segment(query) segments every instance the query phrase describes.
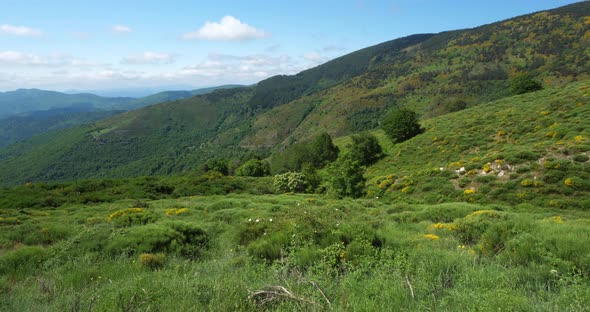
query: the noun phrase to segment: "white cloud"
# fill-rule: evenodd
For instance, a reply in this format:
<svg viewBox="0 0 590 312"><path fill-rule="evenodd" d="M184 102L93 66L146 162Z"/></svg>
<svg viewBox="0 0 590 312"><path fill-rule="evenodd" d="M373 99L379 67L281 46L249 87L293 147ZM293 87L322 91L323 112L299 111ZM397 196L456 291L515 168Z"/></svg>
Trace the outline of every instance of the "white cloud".
<svg viewBox="0 0 590 312"><path fill-rule="evenodd" d="M132 32L132 29L129 27L125 25L113 25L111 29L113 33L118 34L127 34Z"/></svg>
<svg viewBox="0 0 590 312"><path fill-rule="evenodd" d="M23 65L44 65L46 62L36 55L23 53L15 51L0 51L0 63L4 63L6 65L14 64Z"/></svg>
<svg viewBox="0 0 590 312"><path fill-rule="evenodd" d="M224 16L220 22L212 22L208 21L198 30L184 34L182 38L189 40L197 39L212 40L225 40L229 41L240 40L248 40L268 37L270 34L244 23L232 16Z"/></svg>
<svg viewBox="0 0 590 312"><path fill-rule="evenodd" d="M41 56L33 54L7 50L9 51L0 51L0 63L5 67L11 66L30 67L57 67L61 66L84 67L99 67L107 65L105 64L89 62L85 60L77 58L65 53L54 53L47 55Z"/></svg>
<svg viewBox="0 0 590 312"><path fill-rule="evenodd" d="M155 65L162 64L172 64L175 60L175 56L171 54L165 53L160 53L147 51L142 54L129 56L122 59L121 63L126 64L132 64L136 65L143 64L151 64Z"/></svg>
<svg viewBox="0 0 590 312"><path fill-rule="evenodd" d="M58 90L100 90L171 85L211 86L231 83L246 84L251 84L275 75L288 74L294 74L316 65L300 56L296 57L285 55L259 54L251 55L236 55L212 53L200 61L180 66L166 66L134 67L124 61L137 62L168 62L167 53L144 53L123 58L118 64L101 63L83 59L64 53L59 53L38 55L12 51L0 51L0 65L3 69L0 73L0 90L10 90L18 88L36 88ZM173 60L175 55L171 54Z"/></svg>
<svg viewBox="0 0 590 312"><path fill-rule="evenodd" d="M3 24L1 25L0 26L0 34L5 34L17 36L28 37L35 37L42 36L43 32L39 30L23 26L16 26L7 24Z"/></svg>

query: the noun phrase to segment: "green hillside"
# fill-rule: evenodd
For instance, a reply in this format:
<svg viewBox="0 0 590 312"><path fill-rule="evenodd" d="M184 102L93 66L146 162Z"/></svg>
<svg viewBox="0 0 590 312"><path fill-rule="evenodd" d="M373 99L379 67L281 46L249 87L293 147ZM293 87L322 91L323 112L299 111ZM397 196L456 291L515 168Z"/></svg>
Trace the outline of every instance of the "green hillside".
<svg viewBox="0 0 590 312"><path fill-rule="evenodd" d="M571 81L584 80L589 74L590 3L582 2L555 10L528 15L476 28L431 35L417 35L395 40L361 50L292 76L277 76L261 82L256 86L217 91L207 95L170 102L127 113L92 125L49 135L3 149L0 153L0 169L1 183L15 184L28 180L65 180L74 178L161 175L191 171L211 157L237 158L248 151L267 153L269 149L280 149L295 142L306 141L325 131L336 137L378 127L379 119L388 109L406 107L418 112L424 120L468 107L479 106L510 95L510 81L524 73L542 82L545 87L562 86Z"/></svg>
<svg viewBox="0 0 590 312"><path fill-rule="evenodd" d="M467 201L485 203L503 202L512 204L531 203L542 206L590 208L590 115L590 81L584 81L546 90L507 98L422 122L425 132L408 141L392 146L389 140L381 133L381 143L389 155L368 169L370 196L388 196L431 203L447 201Z"/></svg>
<svg viewBox="0 0 590 312"><path fill-rule="evenodd" d="M55 109L44 111L36 111L0 119L0 147L6 146L18 141L32 137L34 135L50 131L69 128L107 118L122 112L114 110L104 111L93 111L79 110L71 107L62 109Z"/></svg>
<svg viewBox="0 0 590 312"><path fill-rule="evenodd" d="M262 114L253 123L253 133L243 140L243 146L272 145L284 142L303 140L324 131L337 136L377 127L379 118L389 109L397 107L407 107L418 112L426 119L467 107L475 106L510 95L510 80L523 73L529 74L547 86L559 85L588 76L590 60L588 50L590 46L590 4L586 1L559 9L529 15L472 29L456 31L438 34L397 54L387 55L379 54L374 58L380 62L365 72L330 89L316 93Z"/></svg>
<svg viewBox="0 0 590 312"><path fill-rule="evenodd" d="M160 93L143 100L165 102L137 109L67 129L58 129L0 148L0 311L547 311L588 311L590 306L590 0L467 30L410 36L363 49L292 76L276 76L251 86L225 88L199 95L184 91ZM413 126L405 142L391 135L389 122L406 118ZM44 127L57 127L72 120L58 115ZM90 117L79 112L75 121Z"/></svg>

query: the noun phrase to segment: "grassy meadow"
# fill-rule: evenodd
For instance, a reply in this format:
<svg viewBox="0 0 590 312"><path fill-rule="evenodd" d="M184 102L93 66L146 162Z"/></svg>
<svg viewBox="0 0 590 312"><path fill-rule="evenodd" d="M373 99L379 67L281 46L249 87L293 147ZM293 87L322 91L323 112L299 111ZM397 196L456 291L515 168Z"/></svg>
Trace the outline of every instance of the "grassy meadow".
<svg viewBox="0 0 590 312"><path fill-rule="evenodd" d="M57 208L5 208L0 211L0 311L256 311L331 310L342 311L427 310L448 311L467 310L490 311L584 311L590 304L590 211L538 208L527 205L510 206L449 203L435 205L398 203L378 198L338 200L319 195L293 194L274 195L229 194L185 197L143 201L123 200L93 204L67 204Z"/></svg>

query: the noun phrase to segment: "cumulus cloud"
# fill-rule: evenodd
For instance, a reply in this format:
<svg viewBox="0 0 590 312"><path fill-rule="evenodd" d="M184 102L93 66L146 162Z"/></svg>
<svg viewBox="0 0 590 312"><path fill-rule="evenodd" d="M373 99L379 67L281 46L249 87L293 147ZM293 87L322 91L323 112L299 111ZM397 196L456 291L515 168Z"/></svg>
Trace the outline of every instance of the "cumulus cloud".
<svg viewBox="0 0 590 312"><path fill-rule="evenodd" d="M175 56L171 54L154 52L147 51L142 54L129 56L122 59L121 63L126 64L138 65L147 64L157 65L166 64L172 64L175 60Z"/></svg>
<svg viewBox="0 0 590 312"><path fill-rule="evenodd" d="M114 25L113 27L112 25L111 31L116 34L127 34L132 32L132 29L129 27L125 25Z"/></svg>
<svg viewBox="0 0 590 312"><path fill-rule="evenodd" d="M268 37L270 34L240 21L240 20L232 16L224 16L220 22L212 22L208 21L198 30L183 34L183 38L189 40L199 39L204 40L224 40L229 41L244 40L248 40Z"/></svg>
<svg viewBox="0 0 590 312"><path fill-rule="evenodd" d="M8 24L4 24L0 25L0 34L4 34L17 36L28 37L35 37L42 36L43 32L39 30L31 28L24 26L16 26Z"/></svg>

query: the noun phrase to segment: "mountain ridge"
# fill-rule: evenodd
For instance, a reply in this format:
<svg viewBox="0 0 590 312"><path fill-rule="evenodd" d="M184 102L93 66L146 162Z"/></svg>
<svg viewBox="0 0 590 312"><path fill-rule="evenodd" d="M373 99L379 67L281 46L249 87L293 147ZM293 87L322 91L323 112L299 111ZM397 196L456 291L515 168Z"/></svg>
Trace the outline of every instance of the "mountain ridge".
<svg viewBox="0 0 590 312"><path fill-rule="evenodd" d="M445 114L457 109L480 105L509 96L510 80L525 72L549 87L587 78L590 71L590 56L585 52L590 46L590 3L582 2L562 8L530 14L470 29L404 37L360 50L293 76L274 76L253 86L218 91L188 99L169 102L127 113L81 128L71 130L66 137L72 142L61 141L65 150L57 152L54 161L36 162L31 153L43 153L44 146L32 141L3 149L0 154L6 168L11 164L22 169L20 175L13 172L3 181L30 179L54 180L84 177L168 174L190 171L212 157L234 158L250 151L267 152L298 142L308 140L323 131L337 137L377 127L379 118L389 109L403 107L415 110L425 119ZM36 173L27 176L25 167ZM67 164L76 164L77 169Z"/></svg>

